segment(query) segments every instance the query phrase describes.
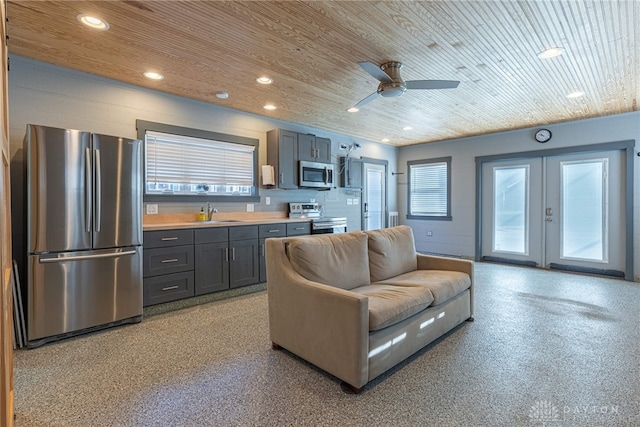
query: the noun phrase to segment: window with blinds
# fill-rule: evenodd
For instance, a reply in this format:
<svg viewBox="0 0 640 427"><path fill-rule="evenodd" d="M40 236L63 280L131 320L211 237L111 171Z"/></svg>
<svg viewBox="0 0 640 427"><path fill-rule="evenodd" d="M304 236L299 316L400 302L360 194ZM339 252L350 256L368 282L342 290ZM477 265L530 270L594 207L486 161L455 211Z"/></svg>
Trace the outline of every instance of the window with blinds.
<svg viewBox="0 0 640 427"><path fill-rule="evenodd" d="M145 194L150 195L212 195L235 196L255 196L255 145L251 145L165 133L147 130L145 134Z"/></svg>
<svg viewBox="0 0 640 427"><path fill-rule="evenodd" d="M435 159L411 161L407 163L408 169L408 218L419 219L451 219L450 206L450 173L451 157Z"/></svg>

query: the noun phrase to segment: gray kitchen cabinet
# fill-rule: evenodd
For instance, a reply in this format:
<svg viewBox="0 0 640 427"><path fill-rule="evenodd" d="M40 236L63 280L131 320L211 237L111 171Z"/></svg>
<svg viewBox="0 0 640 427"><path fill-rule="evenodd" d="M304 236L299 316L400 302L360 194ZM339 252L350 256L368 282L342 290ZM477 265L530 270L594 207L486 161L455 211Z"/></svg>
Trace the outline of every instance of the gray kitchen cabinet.
<svg viewBox="0 0 640 427"><path fill-rule="evenodd" d="M186 298L194 295L194 271L193 230L168 230L144 232L143 237L143 306L147 306Z"/></svg>
<svg viewBox="0 0 640 427"><path fill-rule="evenodd" d="M280 129L276 129L267 132L267 163L274 167L274 175L277 187L283 189L298 189L298 133Z"/></svg>
<svg viewBox="0 0 640 427"><path fill-rule="evenodd" d="M228 254L229 248L227 240L223 242L209 243L195 245L195 257L196 261L195 280L195 295L201 295L218 291L229 289L229 269Z"/></svg>
<svg viewBox="0 0 640 427"><path fill-rule="evenodd" d="M317 137L311 134L298 134L298 148L299 160L308 161L331 163L331 143L330 139L326 138Z"/></svg>
<svg viewBox="0 0 640 427"><path fill-rule="evenodd" d="M234 288L259 283L259 225L252 225L250 226L243 226L231 227L229 230L229 245L230 249L229 270L229 287Z"/></svg>
<svg viewBox="0 0 640 427"><path fill-rule="evenodd" d="M287 224L283 223L276 224L265 224L259 226L259 282L261 283L266 282L266 269L265 246L265 239L271 237L283 237L287 235Z"/></svg>
<svg viewBox="0 0 640 427"><path fill-rule="evenodd" d="M340 157L339 167L340 175L340 186L347 188L362 188L362 160L348 157Z"/></svg>
<svg viewBox="0 0 640 427"><path fill-rule="evenodd" d="M293 222L286 224L286 235L288 236L307 235L311 233L311 222Z"/></svg>

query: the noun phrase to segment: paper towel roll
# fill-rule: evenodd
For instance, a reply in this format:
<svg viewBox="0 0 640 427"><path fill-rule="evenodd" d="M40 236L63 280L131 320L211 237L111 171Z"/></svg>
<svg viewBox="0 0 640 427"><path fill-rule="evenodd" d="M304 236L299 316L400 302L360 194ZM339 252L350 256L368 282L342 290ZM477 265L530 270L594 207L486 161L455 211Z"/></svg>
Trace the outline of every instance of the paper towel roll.
<svg viewBox="0 0 640 427"><path fill-rule="evenodd" d="M269 165L262 165L262 184L266 186L269 185L275 185L275 175L273 166Z"/></svg>

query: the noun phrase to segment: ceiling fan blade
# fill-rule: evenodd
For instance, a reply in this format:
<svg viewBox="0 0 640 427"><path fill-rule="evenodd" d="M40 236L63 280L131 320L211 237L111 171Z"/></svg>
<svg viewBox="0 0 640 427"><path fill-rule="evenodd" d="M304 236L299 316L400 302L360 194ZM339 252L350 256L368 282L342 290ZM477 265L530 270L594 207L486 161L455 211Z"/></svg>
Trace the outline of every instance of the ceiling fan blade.
<svg viewBox="0 0 640 427"><path fill-rule="evenodd" d="M354 106L353 108L360 108L371 101L375 99L379 96L378 92L375 92L371 94L363 99L355 105Z"/></svg>
<svg viewBox="0 0 640 427"><path fill-rule="evenodd" d="M412 81L406 81L405 83L407 89L446 89L457 88L460 82L459 81L439 80L414 80Z"/></svg>
<svg viewBox="0 0 640 427"><path fill-rule="evenodd" d="M377 65L367 61L357 63L367 72L378 80L382 82L392 82L392 79Z"/></svg>

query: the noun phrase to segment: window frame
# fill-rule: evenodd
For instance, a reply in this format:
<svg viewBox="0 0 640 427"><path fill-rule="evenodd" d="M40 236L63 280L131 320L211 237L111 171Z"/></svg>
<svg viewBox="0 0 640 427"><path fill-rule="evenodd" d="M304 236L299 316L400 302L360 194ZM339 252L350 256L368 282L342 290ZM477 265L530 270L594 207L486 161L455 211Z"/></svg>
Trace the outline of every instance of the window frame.
<svg viewBox="0 0 640 427"><path fill-rule="evenodd" d="M433 220L452 221L451 208L451 168L452 158L451 156L445 157L407 161L407 212L406 219L427 220ZM437 163L446 163L446 181L447 185L446 204L446 215L423 215L413 214L411 211L412 185L412 175L411 177L412 166L425 166Z"/></svg>
<svg viewBox="0 0 640 427"><path fill-rule="evenodd" d="M144 202L202 202L206 201L217 202L255 202L260 200L259 193L259 140L257 139L202 130L146 121L140 119L136 120L137 138L141 140L144 152L142 153L143 163L142 191ZM215 195L207 194L203 195L193 194L146 194L146 148L145 139L147 131L151 131L177 135L245 145L249 145L254 147L253 156L253 182L252 186L254 190L251 196L244 195L240 196L236 195Z"/></svg>

